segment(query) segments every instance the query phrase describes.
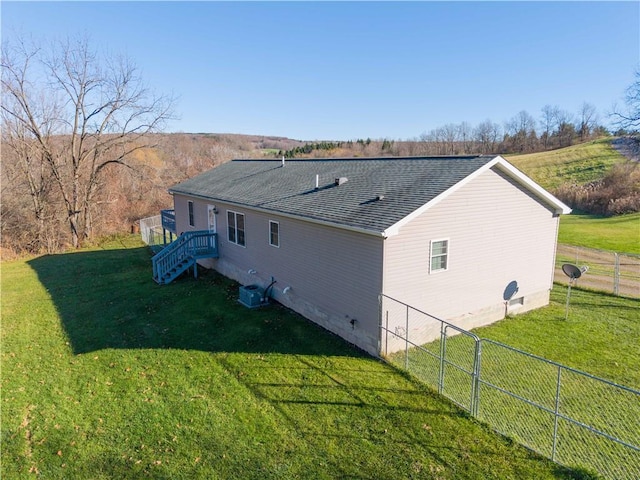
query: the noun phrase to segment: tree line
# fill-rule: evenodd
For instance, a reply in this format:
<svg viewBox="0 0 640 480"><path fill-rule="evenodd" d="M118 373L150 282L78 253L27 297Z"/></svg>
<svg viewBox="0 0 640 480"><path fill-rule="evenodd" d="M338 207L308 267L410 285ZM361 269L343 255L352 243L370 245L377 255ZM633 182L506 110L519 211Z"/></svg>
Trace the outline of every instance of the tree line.
<svg viewBox="0 0 640 480"><path fill-rule="evenodd" d="M423 133L419 137L407 140L394 140L386 139L374 140L370 138L336 142L332 141L314 142L276 153L277 157L293 158L297 156L318 156L318 153L326 155L328 151L358 152L372 156L379 155L456 155L502 153L506 154L521 153L531 153L561 148L611 134L599 121L599 117L594 106L585 101L575 115L557 106L546 105L542 108L538 119L526 111L522 110L501 125L488 119L474 126L465 121L458 124L450 123ZM625 133L620 129L616 134Z"/></svg>
<svg viewBox="0 0 640 480"><path fill-rule="evenodd" d="M421 135L419 140L430 145L439 154L483 153L529 153L561 148L580 143L609 134L608 130L600 124L596 108L585 101L575 115L557 106L546 105L542 108L538 120L525 109L519 112L501 125L488 119L474 126L466 122L458 124L448 124L430 131Z"/></svg>
<svg viewBox="0 0 640 480"><path fill-rule="evenodd" d="M160 133L173 113L173 98L155 93L145 86L135 65L126 58L98 55L85 38L53 42L46 48L21 41L2 44L2 99L0 111L2 150L0 169L0 227L3 258L12 253L54 252L71 247L76 248L102 235L126 231L140 218L156 214L172 202L166 188L234 157L243 157L251 146L238 137Z"/></svg>
<svg viewBox="0 0 640 480"><path fill-rule="evenodd" d="M70 246L76 248L98 236L119 232L129 228L140 218L152 215L172 204L166 189L172 185L233 158L265 158L262 148L241 135L161 134L167 120L173 118L173 98L155 93L145 86L135 65L128 58L99 56L85 38L52 43L47 50L20 40L2 44L1 109L2 161L0 165L0 233L3 252L55 252ZM466 123L448 124L409 140L363 139L344 141L317 141L298 146L293 140L281 144L296 145L287 150L279 146L278 157L451 155L478 153L523 153L563 147L608 133L600 124L594 107L586 103L573 115L555 106L545 106L537 119L523 110L502 125L487 120L475 126ZM639 126L640 80L638 76L627 95L627 109L618 113L620 127L636 131Z"/></svg>

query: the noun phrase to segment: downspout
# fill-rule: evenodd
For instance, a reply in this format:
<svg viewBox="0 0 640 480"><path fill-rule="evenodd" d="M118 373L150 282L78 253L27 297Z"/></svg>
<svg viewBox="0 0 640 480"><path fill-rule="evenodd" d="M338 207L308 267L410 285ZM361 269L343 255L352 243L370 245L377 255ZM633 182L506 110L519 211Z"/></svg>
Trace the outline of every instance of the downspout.
<svg viewBox="0 0 640 480"><path fill-rule="evenodd" d="M379 298L379 310L378 339L377 352L378 358L382 358L383 335L382 330L385 315L383 309L385 302L384 303L385 283L386 257L385 253L387 236L382 236L382 249L381 256L382 254L381 269L381 282ZM385 329L385 334L388 339L388 333Z"/></svg>
<svg viewBox="0 0 640 480"><path fill-rule="evenodd" d="M555 269L556 259L558 247L559 229L561 217L561 214L557 213L554 213L554 216L557 217L555 228L555 234L554 249L552 261L551 275L551 279L549 291L552 291L555 275Z"/></svg>

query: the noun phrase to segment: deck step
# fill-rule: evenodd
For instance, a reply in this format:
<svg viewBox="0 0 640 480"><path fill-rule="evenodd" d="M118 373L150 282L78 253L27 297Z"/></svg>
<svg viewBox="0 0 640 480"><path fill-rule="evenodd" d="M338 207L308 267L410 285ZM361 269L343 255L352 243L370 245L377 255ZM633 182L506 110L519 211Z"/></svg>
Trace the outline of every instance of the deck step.
<svg viewBox="0 0 640 480"><path fill-rule="evenodd" d="M193 231L185 233L154 256L152 260L153 266L153 277L156 282L160 284L166 284L170 283L184 272L202 258L218 258L217 241L216 234L208 231ZM193 276L197 276L197 269ZM202 245L203 240L207 245Z"/></svg>
<svg viewBox="0 0 640 480"><path fill-rule="evenodd" d="M192 257L190 258L181 260L181 261L165 273L162 277L158 283L167 284L171 282L189 268L195 263L195 259Z"/></svg>

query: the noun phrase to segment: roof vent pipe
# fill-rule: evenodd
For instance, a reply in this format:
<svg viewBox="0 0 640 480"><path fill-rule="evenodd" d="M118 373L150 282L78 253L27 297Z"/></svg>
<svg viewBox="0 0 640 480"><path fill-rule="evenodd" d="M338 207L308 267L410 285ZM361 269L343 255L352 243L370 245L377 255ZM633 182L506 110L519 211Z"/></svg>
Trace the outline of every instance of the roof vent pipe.
<svg viewBox="0 0 640 480"><path fill-rule="evenodd" d="M280 166L285 167L285 158L286 157L282 156L282 165Z"/></svg>
<svg viewBox="0 0 640 480"><path fill-rule="evenodd" d="M316 174L315 179L315 189L317 190L319 187L319 174Z"/></svg>

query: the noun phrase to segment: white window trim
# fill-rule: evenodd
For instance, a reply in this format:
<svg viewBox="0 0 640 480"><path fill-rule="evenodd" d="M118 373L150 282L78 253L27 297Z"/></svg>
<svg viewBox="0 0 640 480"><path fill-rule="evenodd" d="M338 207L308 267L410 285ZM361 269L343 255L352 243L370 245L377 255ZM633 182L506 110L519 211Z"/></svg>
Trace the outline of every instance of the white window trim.
<svg viewBox="0 0 640 480"><path fill-rule="evenodd" d="M212 204L207 204L207 227L209 232L216 233L217 231L217 220L216 215L218 214L217 207ZM213 224L210 223L213 218Z"/></svg>
<svg viewBox="0 0 640 480"><path fill-rule="evenodd" d="M269 220L269 224L268 237L269 245L276 248L280 248L280 235L279 222L277 221ZM271 232L271 225L273 224L277 225L277 237L278 243L273 245L272 241Z"/></svg>
<svg viewBox="0 0 640 480"><path fill-rule="evenodd" d="M451 243L449 238L441 238L435 239L430 241L429 248L429 274L435 274L444 272L448 271L450 267L450 263ZM438 243L439 242L446 242L447 247L446 258L446 268L434 270L432 270L433 251L433 247L434 243Z"/></svg>
<svg viewBox="0 0 640 480"><path fill-rule="evenodd" d="M243 248L246 248L246 216L244 213L231 210L227 210L227 232L226 236L229 243L236 245ZM244 219L244 244L238 243L238 238L237 217L238 215L242 215ZM229 237L229 226L228 222L229 218L229 213L234 213L235 223L234 228L236 241L232 241Z"/></svg>

